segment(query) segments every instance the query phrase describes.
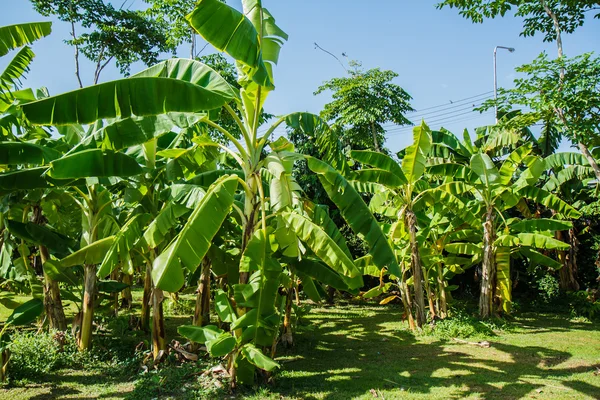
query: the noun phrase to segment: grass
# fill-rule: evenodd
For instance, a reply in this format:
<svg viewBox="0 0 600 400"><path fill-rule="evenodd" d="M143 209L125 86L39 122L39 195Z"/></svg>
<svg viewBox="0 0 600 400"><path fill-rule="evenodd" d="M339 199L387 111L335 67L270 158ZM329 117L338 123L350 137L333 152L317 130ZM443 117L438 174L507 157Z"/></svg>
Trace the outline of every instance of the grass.
<svg viewBox="0 0 600 400"><path fill-rule="evenodd" d="M378 399L600 399L600 377L594 374L600 363L600 324L570 320L566 317L547 314L522 314L509 324L483 324L465 315L437 328L416 335L408 331L397 306L354 305L347 304L328 308L322 307L314 308L295 336L296 346L289 350L281 349L277 356L282 368L269 386L236 394L235 398L260 399L373 399L375 393ZM157 373L141 374L127 359L131 354L111 359L93 364L93 368L61 370L17 382L0 391L0 399L48 399L101 398L105 399L198 398L233 398L229 395L207 390L198 373L209 365L209 360L201 361L197 366L167 367ZM489 349L458 343L449 339L455 333L476 341L484 339L492 343ZM177 324L188 323L189 317L171 314L167 318L169 335L174 335ZM105 346L117 346L107 338ZM143 338L133 337L138 342Z"/></svg>

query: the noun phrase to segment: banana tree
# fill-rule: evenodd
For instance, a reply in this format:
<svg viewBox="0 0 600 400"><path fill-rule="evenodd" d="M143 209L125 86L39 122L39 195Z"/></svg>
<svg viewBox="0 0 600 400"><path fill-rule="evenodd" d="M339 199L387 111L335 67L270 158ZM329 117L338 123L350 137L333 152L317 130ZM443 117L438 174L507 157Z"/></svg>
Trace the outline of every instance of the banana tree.
<svg viewBox="0 0 600 400"><path fill-rule="evenodd" d="M530 247L530 242L542 246L546 244L550 246L556 244L537 232L520 232L517 240L500 240L503 235L498 236L498 226L509 227L504 216L505 211L514 207L527 213L528 207L526 200L532 201L559 212L568 217L579 217L578 211L554 195L535 186L544 170L545 164L541 158L530 155L533 145L527 144L517 148L497 167L490 156L483 152L476 152L471 156L468 164L462 164L449 162L429 167L429 174L449 177L438 189L459 196L468 196L479 206L483 239L481 255L482 263L481 289L479 303L480 317L489 318L493 311L492 304L497 274L496 266L497 248L508 247L522 239ZM465 251L473 252L469 246L463 246L463 250L459 250L459 254L470 254ZM506 260L506 251L500 248L502 258ZM505 297L509 297L510 286L506 286ZM501 265L508 269L506 262ZM508 232L506 237L512 237Z"/></svg>
<svg viewBox="0 0 600 400"><path fill-rule="evenodd" d="M545 160L547 169L542 188L556 195L577 208L585 204L581 197L585 193L585 189L595 176L585 157L578 153L556 153L547 156ZM559 269L560 283L560 288L565 291L574 290L579 290L579 284L577 280L577 254L578 242L574 228L563 231L556 231L555 238L570 244L569 251L557 251L559 261L563 266Z"/></svg>

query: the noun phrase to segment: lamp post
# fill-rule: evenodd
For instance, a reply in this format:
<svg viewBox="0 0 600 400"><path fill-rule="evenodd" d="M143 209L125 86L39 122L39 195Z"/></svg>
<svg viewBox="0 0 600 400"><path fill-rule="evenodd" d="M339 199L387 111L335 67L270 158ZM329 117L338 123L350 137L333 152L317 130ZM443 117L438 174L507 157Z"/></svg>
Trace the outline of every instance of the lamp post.
<svg viewBox="0 0 600 400"><path fill-rule="evenodd" d="M494 89L495 111L495 117L496 125L498 122L498 115L497 94L497 50L499 49L503 49L507 50L512 53L516 50L513 47L497 46L494 49L493 55L494 63Z"/></svg>

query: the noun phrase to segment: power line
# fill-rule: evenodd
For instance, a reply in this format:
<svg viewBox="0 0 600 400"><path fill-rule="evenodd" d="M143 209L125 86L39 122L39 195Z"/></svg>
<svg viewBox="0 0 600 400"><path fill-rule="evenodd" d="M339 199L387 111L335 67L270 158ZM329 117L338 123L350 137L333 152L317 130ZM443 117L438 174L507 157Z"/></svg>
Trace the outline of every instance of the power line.
<svg viewBox="0 0 600 400"><path fill-rule="evenodd" d="M485 95L490 95L488 94L493 93L493 91L490 91L482 93L481 94L465 98L455 101L451 101L451 104L461 102L478 97ZM436 108L443 107L448 105L448 103L444 103L444 104L439 105L421 109L420 110L416 110L416 112L420 112Z"/></svg>
<svg viewBox="0 0 600 400"><path fill-rule="evenodd" d="M492 98L492 96L484 96L486 97L479 98L464 102L460 104L453 103L453 105L446 108L440 109L434 111L430 111L415 115L416 116L410 115L406 117L413 118L422 118L420 117L455 109L460 107L464 107L468 105L469 104L477 103L477 105L481 105L485 101Z"/></svg>
<svg viewBox="0 0 600 400"><path fill-rule="evenodd" d="M493 114L492 110L476 115L472 115L456 119L454 118L457 116L445 118L435 121L429 121L427 125L440 124L449 124L467 121L478 119L483 116L488 116ZM386 131L386 135L392 136L410 133L414 127L401 127L394 130L390 130ZM466 114L471 114L469 113L463 113Z"/></svg>

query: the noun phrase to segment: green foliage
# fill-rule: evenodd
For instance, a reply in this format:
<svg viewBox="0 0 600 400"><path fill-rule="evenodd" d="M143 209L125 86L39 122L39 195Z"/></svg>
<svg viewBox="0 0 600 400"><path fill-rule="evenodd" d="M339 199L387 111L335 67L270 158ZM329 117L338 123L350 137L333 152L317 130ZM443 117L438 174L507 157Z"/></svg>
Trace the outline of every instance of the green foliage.
<svg viewBox="0 0 600 400"><path fill-rule="evenodd" d="M328 121L332 121L339 127L343 129L342 139L354 149L369 149L373 148L378 151L385 140L383 124L390 122L400 125L411 125L410 121L404 116L407 112L414 111L410 105L411 96L403 89L391 81L399 76L395 72L387 70L382 71L378 68L364 71L359 63L354 63L348 77L336 78L326 82L318 88L315 94L331 91L333 99L331 103L326 104L321 116Z"/></svg>
<svg viewBox="0 0 600 400"><path fill-rule="evenodd" d="M112 4L103 0L88 0L74 2L70 0L30 0L37 12L45 16L56 16L59 20L72 24L81 25L84 29L83 33L78 34L73 30L73 37L65 42L81 50L82 54L96 65L94 76L94 83L96 83L102 70L114 59L117 66L123 74L127 75L133 63L140 61L147 65L151 65L156 63L161 52L174 51L175 47L168 41L164 25L142 11L117 8Z"/></svg>
<svg viewBox="0 0 600 400"><path fill-rule="evenodd" d="M600 316L600 299L596 290L593 291L577 291L568 294L568 301L572 318L573 317L582 317L591 320L597 320Z"/></svg>
<svg viewBox="0 0 600 400"><path fill-rule="evenodd" d="M549 303L558 298L560 294L559 282L557 278L551 274L547 274L537 281L538 289L538 294L544 303Z"/></svg>
<svg viewBox="0 0 600 400"><path fill-rule="evenodd" d="M155 398L175 398L189 400L201 398L219 398L226 393L214 384L212 379L204 376L197 373L200 369L209 367L205 364L201 363L186 363L181 365L171 365L149 371L147 374L142 375L135 381L133 391L125 397L126 399L133 400L143 400Z"/></svg>
<svg viewBox="0 0 600 400"><path fill-rule="evenodd" d="M505 123L518 128L530 125L541 120L551 124L561 132L574 143L583 143L589 148L597 146L600 134L597 122L599 117L600 101L600 58L594 57L592 53L587 53L574 57L562 57L552 60L543 52L533 62L517 67L516 71L526 76L515 79L513 89L499 89L498 103L501 108L510 109L517 107L522 107L531 111L515 117ZM483 110L493 107L495 103L487 100L481 108Z"/></svg>
<svg viewBox="0 0 600 400"><path fill-rule="evenodd" d="M463 309L458 308L450 311L450 317L436 322L434 326L426 326L424 330L423 334L427 335L431 335L441 339L449 340L455 338L472 338L483 339L497 336L497 333L504 331L510 331L511 327L504 320L498 319L491 319L484 321L471 315Z"/></svg>
<svg viewBox="0 0 600 400"><path fill-rule="evenodd" d="M550 42L556 39L556 33L552 18L548 14L548 10L555 15L561 30L567 33L571 33L584 24L586 13L598 9L598 0L548 0L544 1L530 0L523 1L507 0L446 0L436 6L440 8L447 7L457 8L462 16L476 23L482 23L485 18L503 17L508 13L514 12L514 16L524 18L522 36L532 36L539 32L544 35L544 41ZM600 16L600 12L596 17Z"/></svg>
<svg viewBox="0 0 600 400"><path fill-rule="evenodd" d="M10 348L11 352L10 367L10 374L13 379L32 378L63 368L76 366L81 361L78 353L75 338L62 332L52 331L46 332L18 331L11 335L11 339Z"/></svg>

